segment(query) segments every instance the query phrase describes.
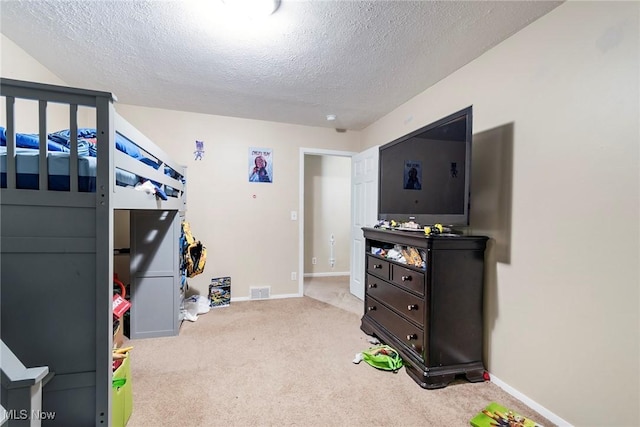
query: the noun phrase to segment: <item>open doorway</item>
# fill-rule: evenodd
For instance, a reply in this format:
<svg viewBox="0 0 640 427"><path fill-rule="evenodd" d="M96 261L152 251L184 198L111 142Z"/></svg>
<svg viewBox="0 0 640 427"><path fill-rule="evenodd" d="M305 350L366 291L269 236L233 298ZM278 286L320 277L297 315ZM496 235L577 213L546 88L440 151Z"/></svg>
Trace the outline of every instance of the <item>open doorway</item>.
<svg viewBox="0 0 640 427"><path fill-rule="evenodd" d="M299 219L300 223L299 262L299 293L356 313L362 312L362 302L351 294L349 290L351 257L351 157L356 153L311 149L300 149L300 200Z"/></svg>

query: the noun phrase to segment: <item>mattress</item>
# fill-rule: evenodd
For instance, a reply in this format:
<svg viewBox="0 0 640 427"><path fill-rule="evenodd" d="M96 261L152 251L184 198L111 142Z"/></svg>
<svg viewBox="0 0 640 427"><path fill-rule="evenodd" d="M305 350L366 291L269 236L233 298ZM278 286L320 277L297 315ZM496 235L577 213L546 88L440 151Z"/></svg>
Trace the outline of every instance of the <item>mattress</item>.
<svg viewBox="0 0 640 427"><path fill-rule="evenodd" d="M39 189L39 150L24 148L16 148L16 167L17 171L16 184L17 189ZM48 183L48 189L55 191L70 191L69 167L70 153L57 151L48 153L47 161L49 174ZM95 192L96 186L95 182L97 158L90 156L78 156L78 187L80 192ZM116 181L119 186L134 186L139 182L139 178L133 174L116 168ZM0 147L0 187L5 189L7 185L6 174L7 163L6 154L6 147Z"/></svg>

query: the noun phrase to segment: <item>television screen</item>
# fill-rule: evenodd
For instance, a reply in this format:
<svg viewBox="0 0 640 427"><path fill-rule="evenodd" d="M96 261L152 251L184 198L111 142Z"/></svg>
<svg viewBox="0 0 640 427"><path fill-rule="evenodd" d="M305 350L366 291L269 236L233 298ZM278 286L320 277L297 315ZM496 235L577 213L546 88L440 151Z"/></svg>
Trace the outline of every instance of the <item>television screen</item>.
<svg viewBox="0 0 640 427"><path fill-rule="evenodd" d="M422 226L431 225L438 223L453 226L467 226L469 219L469 203L472 119L472 107L470 106L380 147L379 190L378 206L379 218L383 220L395 220L399 222L415 221Z"/></svg>

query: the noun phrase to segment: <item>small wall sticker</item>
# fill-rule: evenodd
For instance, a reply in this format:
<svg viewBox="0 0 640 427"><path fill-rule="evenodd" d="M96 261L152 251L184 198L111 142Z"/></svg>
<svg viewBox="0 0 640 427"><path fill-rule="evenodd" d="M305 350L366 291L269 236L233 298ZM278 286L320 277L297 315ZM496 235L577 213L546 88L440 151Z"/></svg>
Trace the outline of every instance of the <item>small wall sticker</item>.
<svg viewBox="0 0 640 427"><path fill-rule="evenodd" d="M204 141L200 141L196 140L195 143L194 160L202 160L204 155L205 150L204 149Z"/></svg>

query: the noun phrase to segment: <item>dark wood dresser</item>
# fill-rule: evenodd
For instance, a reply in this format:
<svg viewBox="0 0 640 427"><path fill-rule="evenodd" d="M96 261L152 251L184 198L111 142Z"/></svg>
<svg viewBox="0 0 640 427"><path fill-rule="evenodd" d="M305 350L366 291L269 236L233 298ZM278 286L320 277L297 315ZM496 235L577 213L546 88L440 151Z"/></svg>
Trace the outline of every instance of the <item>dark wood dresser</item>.
<svg viewBox="0 0 640 427"><path fill-rule="evenodd" d="M483 301L484 257L488 236L427 236L422 232L398 231L370 228L364 228L366 267L364 313L360 327L366 334L375 336L381 341L396 349L402 356L407 373L423 388L431 389L445 387L458 376L464 375L471 382L482 381L485 370L483 362ZM415 267L372 254L372 248L389 249L395 247L402 248L415 248L424 255L425 267Z"/></svg>

